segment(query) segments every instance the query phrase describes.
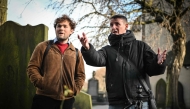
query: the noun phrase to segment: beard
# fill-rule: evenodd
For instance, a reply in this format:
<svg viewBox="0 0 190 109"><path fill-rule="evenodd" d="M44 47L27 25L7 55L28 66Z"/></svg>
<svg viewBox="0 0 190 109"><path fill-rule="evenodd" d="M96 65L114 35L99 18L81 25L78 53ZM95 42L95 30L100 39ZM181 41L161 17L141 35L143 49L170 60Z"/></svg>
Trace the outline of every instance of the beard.
<svg viewBox="0 0 190 109"><path fill-rule="evenodd" d="M69 37L65 38L61 38L59 37L57 38L59 42L62 42L68 40Z"/></svg>

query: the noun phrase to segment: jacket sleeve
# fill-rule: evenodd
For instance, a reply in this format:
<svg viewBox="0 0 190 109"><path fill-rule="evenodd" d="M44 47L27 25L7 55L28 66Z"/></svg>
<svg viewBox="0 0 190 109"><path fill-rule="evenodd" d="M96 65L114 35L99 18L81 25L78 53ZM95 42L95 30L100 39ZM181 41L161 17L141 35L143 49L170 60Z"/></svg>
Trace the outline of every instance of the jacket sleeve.
<svg viewBox="0 0 190 109"><path fill-rule="evenodd" d="M80 89L81 91L83 84L84 86L85 77L85 73L84 62L81 52L78 51L78 55L79 54L77 58L79 58L77 60L75 72L75 78L74 76L75 80L76 90L75 91L75 95L80 92Z"/></svg>
<svg viewBox="0 0 190 109"><path fill-rule="evenodd" d="M144 42L145 46L144 44L144 50L143 59L145 67L145 72L150 76L154 76L162 74L164 74L166 67L166 62L164 61L162 65L160 65L157 63L158 59L157 58L157 54L152 50L150 46L149 46L145 43Z"/></svg>
<svg viewBox="0 0 190 109"><path fill-rule="evenodd" d="M32 54L27 67L27 74L31 82L33 83L35 87L42 88L42 83L41 85L43 77L40 75L40 69L42 58L43 53L42 51L42 47L39 43L35 48Z"/></svg>
<svg viewBox="0 0 190 109"><path fill-rule="evenodd" d="M90 45L90 49L89 50L85 50L85 49L83 46L81 49L82 54L86 63L87 64L92 66L101 67L102 67L106 65L106 53L104 48L100 49L101 50L96 51L92 44L88 44Z"/></svg>

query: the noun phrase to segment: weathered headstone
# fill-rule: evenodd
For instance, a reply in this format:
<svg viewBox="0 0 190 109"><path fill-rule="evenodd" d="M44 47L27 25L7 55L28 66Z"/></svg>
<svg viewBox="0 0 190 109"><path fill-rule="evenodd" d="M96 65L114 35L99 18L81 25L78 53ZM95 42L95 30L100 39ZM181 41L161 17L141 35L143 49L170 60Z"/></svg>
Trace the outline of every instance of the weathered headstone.
<svg viewBox="0 0 190 109"><path fill-rule="evenodd" d="M87 93L91 95L92 101L93 102L97 101L98 93L99 82L98 81L95 77L95 71L93 71L93 77L92 78L88 80L88 88Z"/></svg>
<svg viewBox="0 0 190 109"><path fill-rule="evenodd" d="M166 84L164 80L162 79L160 79L157 84L156 87L156 95L157 107L160 108L165 108L166 98ZM185 109L186 108L184 100L184 96L183 87L181 83L179 81L178 84L178 96L179 106L183 109Z"/></svg>
<svg viewBox="0 0 190 109"><path fill-rule="evenodd" d="M156 97L157 107L161 108L165 108L166 96L166 84L164 80L162 79L161 79L157 82L156 89Z"/></svg>
<svg viewBox="0 0 190 109"><path fill-rule="evenodd" d="M32 98L35 93L35 88L30 82L26 73L26 68L31 55L35 47L38 43L42 41L47 40L48 27L42 24L35 26L28 25L24 26L22 26L16 23L11 21L7 21L1 26L0 27L0 108L3 109L30 109L32 101Z"/></svg>
<svg viewBox="0 0 190 109"><path fill-rule="evenodd" d="M184 93L183 86L179 81L178 83L178 99L179 105L181 109L186 109L186 106L184 100Z"/></svg>
<svg viewBox="0 0 190 109"><path fill-rule="evenodd" d="M74 108L72 109L92 109L92 104L91 95L88 94L82 91L78 94L77 95L75 98L75 101L73 106Z"/></svg>

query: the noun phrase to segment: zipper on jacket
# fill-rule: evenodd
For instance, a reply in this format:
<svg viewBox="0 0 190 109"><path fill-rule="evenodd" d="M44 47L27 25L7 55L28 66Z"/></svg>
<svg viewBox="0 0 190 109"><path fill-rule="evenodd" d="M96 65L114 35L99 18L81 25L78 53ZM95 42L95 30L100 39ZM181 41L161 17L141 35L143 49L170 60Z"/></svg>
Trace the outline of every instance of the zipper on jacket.
<svg viewBox="0 0 190 109"><path fill-rule="evenodd" d="M52 46L59 54L60 52L61 58L61 62L60 66L61 64L60 68L61 66L60 75L60 82L61 92L62 96L64 96L64 92L62 91L64 91L63 86L63 72L62 74L63 70L63 66L62 68L63 64L63 55L60 50L53 46ZM58 94L57 97L60 98L60 94Z"/></svg>
<svg viewBox="0 0 190 109"><path fill-rule="evenodd" d="M60 84L61 89L61 93L63 97L64 92L62 91L64 91L63 86L63 72L62 74L63 70L62 65L63 67L62 63L63 65L63 55L61 53L61 62L60 66L61 64L60 68L61 66L60 75L60 80L61 86ZM58 94L58 96L59 96L59 95Z"/></svg>
<svg viewBox="0 0 190 109"><path fill-rule="evenodd" d="M131 106L133 103L130 100L128 96L128 94L126 88L127 88L125 79L126 80L126 77L125 77L126 75L125 76L124 69L126 67L127 64L126 64L126 61L123 61L123 64L122 64L122 75L123 75L123 78L122 79L123 79L124 91L125 91L125 95L128 103L125 104L128 104L128 106ZM128 103L129 103L129 104Z"/></svg>

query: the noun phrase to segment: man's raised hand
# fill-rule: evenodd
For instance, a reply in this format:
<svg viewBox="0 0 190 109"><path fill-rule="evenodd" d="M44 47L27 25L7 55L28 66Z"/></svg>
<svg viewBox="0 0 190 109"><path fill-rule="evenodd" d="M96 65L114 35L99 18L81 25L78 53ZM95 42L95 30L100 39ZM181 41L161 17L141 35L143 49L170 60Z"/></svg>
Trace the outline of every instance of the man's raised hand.
<svg viewBox="0 0 190 109"><path fill-rule="evenodd" d="M82 45L86 50L89 50L90 47L89 44L88 38L87 38L85 33L82 33L82 36L78 35L78 38Z"/></svg>
<svg viewBox="0 0 190 109"><path fill-rule="evenodd" d="M163 65L162 64L166 59L166 50L162 51L164 52L162 54L159 48L158 49L158 58L157 56L158 60L157 62L159 65Z"/></svg>

